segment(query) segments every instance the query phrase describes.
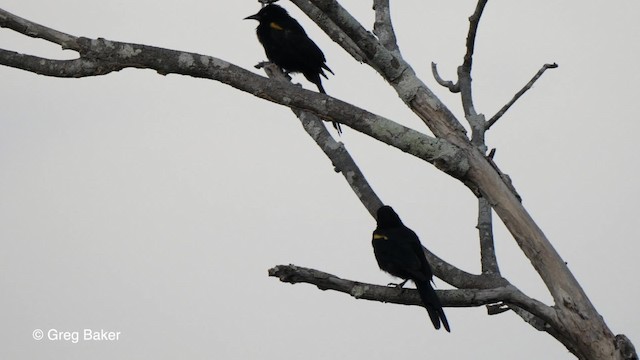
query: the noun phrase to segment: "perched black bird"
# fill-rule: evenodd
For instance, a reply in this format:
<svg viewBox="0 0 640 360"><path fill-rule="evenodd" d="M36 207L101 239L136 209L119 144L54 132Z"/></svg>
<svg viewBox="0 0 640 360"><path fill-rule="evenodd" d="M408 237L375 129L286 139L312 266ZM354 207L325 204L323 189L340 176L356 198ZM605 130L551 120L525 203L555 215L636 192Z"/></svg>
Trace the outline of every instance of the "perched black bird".
<svg viewBox="0 0 640 360"><path fill-rule="evenodd" d="M389 206L384 206L377 210L377 227L374 231L372 242L374 253L380 269L394 276L405 279L401 286L408 280L412 280L416 285L418 292L435 328L440 329L442 323L445 329L450 333L450 328L438 296L431 285L432 277L432 271L423 251L420 241L416 233L404 225L394 210Z"/></svg>
<svg viewBox="0 0 640 360"><path fill-rule="evenodd" d="M318 89L321 93L326 94L320 76L327 78L324 69L334 74L326 64L324 55L317 45L311 40L298 22L288 14L285 9L277 5L269 4L261 9L258 13L244 18L260 21L256 31L258 39L263 46L268 59L289 73L302 73L306 79L317 85ZM341 134L340 123L333 122L334 128Z"/></svg>

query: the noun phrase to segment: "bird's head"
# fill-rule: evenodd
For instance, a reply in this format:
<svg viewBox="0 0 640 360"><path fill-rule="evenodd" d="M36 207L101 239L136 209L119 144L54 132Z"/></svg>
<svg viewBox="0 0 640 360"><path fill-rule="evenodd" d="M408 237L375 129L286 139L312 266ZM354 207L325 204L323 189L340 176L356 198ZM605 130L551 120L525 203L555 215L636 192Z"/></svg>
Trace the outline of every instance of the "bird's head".
<svg viewBox="0 0 640 360"><path fill-rule="evenodd" d="M392 207L385 205L378 209L377 214L377 221L378 227L383 229L386 228L391 228L401 226L402 222L397 214Z"/></svg>
<svg viewBox="0 0 640 360"><path fill-rule="evenodd" d="M265 22L270 22L277 21L280 19L289 17L287 11L283 8L277 5L273 4L268 4L270 5L265 6L257 13L253 15L246 17L245 20L249 19L256 20L262 23Z"/></svg>

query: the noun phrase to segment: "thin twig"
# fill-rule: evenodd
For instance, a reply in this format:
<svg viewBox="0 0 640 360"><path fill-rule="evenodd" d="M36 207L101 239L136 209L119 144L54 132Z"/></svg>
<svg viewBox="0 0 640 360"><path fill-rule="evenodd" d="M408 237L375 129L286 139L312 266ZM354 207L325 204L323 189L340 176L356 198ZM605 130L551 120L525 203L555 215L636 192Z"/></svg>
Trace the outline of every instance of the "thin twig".
<svg viewBox="0 0 640 360"><path fill-rule="evenodd" d="M61 45L63 49L68 49L77 51L81 50L77 43L78 38L74 36L49 28L25 19L1 9L0 10L0 27L4 28L8 28L33 38L37 38Z"/></svg>
<svg viewBox="0 0 640 360"><path fill-rule="evenodd" d="M477 4L476 8L474 12L469 19L470 23L466 43L466 47L467 51L464 57L463 66L469 74L471 72L473 55L475 46L475 42L478 28L481 16L485 6L487 4L487 0L479 0Z"/></svg>
<svg viewBox="0 0 640 360"><path fill-rule="evenodd" d="M487 0L478 0L474 13L469 18L469 27L466 42L466 52L464 56L462 65L458 67L458 83L465 117L469 124L472 132L471 142L482 154L486 153L485 128L486 121L484 115L476 113L472 90L472 79L471 74L472 70L473 58L478 28L483 11L487 3ZM492 212L490 203L482 196L478 198L478 221L477 226L480 245L480 261L483 274L490 274L499 276L500 273L496 256L493 233ZM487 308L491 314L492 308Z"/></svg>
<svg viewBox="0 0 640 360"><path fill-rule="evenodd" d="M559 66L555 63L550 64L544 64L541 68L527 84L519 91L515 95L508 103L504 106L486 123L485 127L487 130L497 122L516 101L527 91L528 91L547 69L557 68Z"/></svg>
<svg viewBox="0 0 640 360"><path fill-rule="evenodd" d="M438 84L449 89L452 93L459 93L460 91L459 83L456 82L455 84L451 81L443 80L439 74L437 68L437 64L434 62L432 62L431 65L432 72L434 77Z"/></svg>
<svg viewBox="0 0 640 360"><path fill-rule="evenodd" d="M487 0L479 0L474 12L469 18L469 27L466 42L466 52L464 56L462 65L458 67L458 81L460 89L462 103L466 118L472 127L476 126L476 131L479 128L473 122L478 121L472 94L472 77L471 77L473 57L478 26ZM484 125L484 119L483 117L481 125ZM473 134L473 138L479 134ZM483 138L485 136L481 134Z"/></svg>
<svg viewBox="0 0 640 360"><path fill-rule="evenodd" d="M474 101L472 94L472 79L471 75L474 52L478 26L487 0L478 0L474 13L469 18L469 27L466 42L466 52L464 56L462 65L458 67L458 82L461 95L461 99L466 118L471 128L471 143L483 153L486 153L485 128L486 121L484 115L476 113ZM478 198L478 220L477 225L480 247L480 261L483 274L492 274L499 275L499 270L495 250L493 234L492 212L490 203L482 196ZM492 311L489 307L487 311Z"/></svg>
<svg viewBox="0 0 640 360"><path fill-rule="evenodd" d="M390 11L389 0L374 0L374 4L373 8L375 12L374 34L376 35L384 47L390 51L397 52L399 51L395 34L392 23Z"/></svg>

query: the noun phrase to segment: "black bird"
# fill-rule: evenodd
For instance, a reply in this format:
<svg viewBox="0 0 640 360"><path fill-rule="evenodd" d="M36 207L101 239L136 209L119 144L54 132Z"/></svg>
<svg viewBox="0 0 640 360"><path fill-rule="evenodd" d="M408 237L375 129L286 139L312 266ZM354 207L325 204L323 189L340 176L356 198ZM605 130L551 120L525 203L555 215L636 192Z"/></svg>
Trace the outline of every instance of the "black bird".
<svg viewBox="0 0 640 360"><path fill-rule="evenodd" d="M374 253L380 269L394 276L404 279L405 281L397 286L401 287L409 279L415 283L421 299L428 312L435 329L440 329L442 323L445 329L450 332L449 325L438 296L431 285L432 277L432 271L424 253L419 239L415 232L404 225L394 210L389 206L384 206L377 210L377 227L374 231L372 242Z"/></svg>
<svg viewBox="0 0 640 360"><path fill-rule="evenodd" d="M326 94L320 76L328 78L324 71L325 70L335 75L326 64L325 56L318 46L309 38L300 24L288 14L285 9L277 5L271 4L264 6L258 13L244 18L260 21L256 30L257 36L264 49L268 59L283 69L286 73L302 73L306 79L317 85L318 89L321 93ZM340 123L333 122L334 128L341 134Z"/></svg>

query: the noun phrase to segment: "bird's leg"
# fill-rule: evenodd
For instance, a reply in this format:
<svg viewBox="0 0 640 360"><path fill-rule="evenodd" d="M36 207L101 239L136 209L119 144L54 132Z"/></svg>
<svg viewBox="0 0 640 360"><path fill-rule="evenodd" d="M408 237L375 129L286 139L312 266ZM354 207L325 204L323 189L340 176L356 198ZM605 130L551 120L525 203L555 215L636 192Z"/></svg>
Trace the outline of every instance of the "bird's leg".
<svg viewBox="0 0 640 360"><path fill-rule="evenodd" d="M390 283L386 286L395 287L398 289L402 289L404 285L408 282L408 279L407 279L402 282L397 284L395 283Z"/></svg>
<svg viewBox="0 0 640 360"><path fill-rule="evenodd" d="M291 75L290 77L290 72L286 71L280 67L276 64L272 62L268 61L262 61L255 65L254 64L254 68L258 69L262 69L271 64L274 64L284 76L287 80L291 81L292 79Z"/></svg>

